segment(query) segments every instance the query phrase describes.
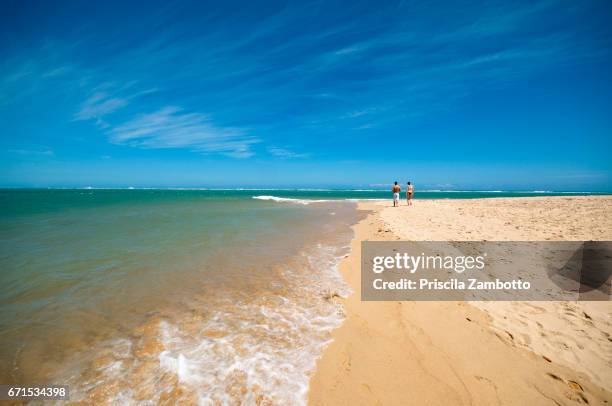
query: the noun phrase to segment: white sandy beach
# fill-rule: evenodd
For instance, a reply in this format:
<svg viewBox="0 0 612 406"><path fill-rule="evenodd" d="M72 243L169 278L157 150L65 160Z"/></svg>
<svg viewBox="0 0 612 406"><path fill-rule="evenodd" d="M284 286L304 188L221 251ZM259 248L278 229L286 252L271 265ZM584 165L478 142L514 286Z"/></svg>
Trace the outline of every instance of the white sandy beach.
<svg viewBox="0 0 612 406"><path fill-rule="evenodd" d="M390 201L359 203L359 209L371 211L368 217L355 226L351 254L341 263L341 272L355 292L344 301L347 319L334 333L334 340L326 350L311 381L309 400L313 405L396 404L607 404L612 401L612 302L361 302L360 297L360 242L364 240L510 240L518 241L557 240L612 240L612 197L551 197L416 201L412 207L393 208Z"/></svg>

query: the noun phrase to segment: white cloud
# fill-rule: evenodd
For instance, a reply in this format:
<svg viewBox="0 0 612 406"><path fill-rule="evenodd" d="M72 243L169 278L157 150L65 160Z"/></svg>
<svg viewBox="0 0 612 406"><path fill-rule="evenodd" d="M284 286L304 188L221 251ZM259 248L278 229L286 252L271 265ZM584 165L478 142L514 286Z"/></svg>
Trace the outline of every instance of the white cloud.
<svg viewBox="0 0 612 406"><path fill-rule="evenodd" d="M342 119L349 119L361 117L366 115L375 114L381 112L385 110L384 108L376 107L372 107L368 108L364 108L366 109L351 111L339 117Z"/></svg>
<svg viewBox="0 0 612 406"><path fill-rule="evenodd" d="M118 97L111 97L107 92L97 92L87 99L82 105L79 111L74 115L74 120L87 120L92 119L99 120L104 116L109 114L127 105L128 103L127 99Z"/></svg>
<svg viewBox="0 0 612 406"><path fill-rule="evenodd" d="M333 53L336 55L344 55L353 53L358 52L362 49L361 48L356 46L350 46L338 50Z"/></svg>
<svg viewBox="0 0 612 406"><path fill-rule="evenodd" d="M299 153L289 150L285 148L273 147L268 147L268 152L272 155L276 157L285 159L292 158L303 158L308 156L308 154Z"/></svg>
<svg viewBox="0 0 612 406"><path fill-rule="evenodd" d="M13 154L23 155L36 156L53 156L55 155L54 151L49 149L41 150L37 150L15 149L9 149L5 151Z"/></svg>
<svg viewBox="0 0 612 406"><path fill-rule="evenodd" d="M51 68L40 76L43 78L53 78L64 75L68 73L69 73L71 68L68 66L61 66L59 67Z"/></svg>
<svg viewBox="0 0 612 406"><path fill-rule="evenodd" d="M358 130L362 130L369 129L375 127L375 124L371 123L365 123L365 124L355 127L354 129Z"/></svg>
<svg viewBox="0 0 612 406"><path fill-rule="evenodd" d="M93 94L82 103L79 110L74 116L74 121L85 120L94 120L103 127L110 126L102 120L103 117L112 113L128 105L135 98L156 92L157 88L153 88L140 91L133 91L132 89L137 82L129 82L121 86L111 82L106 82L93 89ZM132 92L126 94L130 89Z"/></svg>
<svg viewBox="0 0 612 406"><path fill-rule="evenodd" d="M229 127L216 127L207 115L196 113L184 113L180 107L168 106L155 112L141 115L128 122L116 127L111 130L111 143L127 145L143 148L186 148L205 153L218 153L237 158L246 158L252 156L251 146L260 140L247 135L244 129Z"/></svg>

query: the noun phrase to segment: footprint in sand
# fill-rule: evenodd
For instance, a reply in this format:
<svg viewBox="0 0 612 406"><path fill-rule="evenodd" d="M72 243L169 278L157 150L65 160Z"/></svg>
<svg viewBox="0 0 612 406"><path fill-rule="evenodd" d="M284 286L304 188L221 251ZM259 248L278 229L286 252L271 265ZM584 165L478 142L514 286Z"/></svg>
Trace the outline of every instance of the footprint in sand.
<svg viewBox="0 0 612 406"><path fill-rule="evenodd" d="M348 371L351 369L351 357L349 353L347 351L345 354L345 358L343 359L342 364L345 370Z"/></svg>
<svg viewBox="0 0 612 406"><path fill-rule="evenodd" d="M548 372L547 375L556 381L565 383L573 392L565 391L564 396L568 399L580 403L588 404L589 402L584 394L584 390L581 384L575 381L571 380L565 380L561 377L553 373Z"/></svg>

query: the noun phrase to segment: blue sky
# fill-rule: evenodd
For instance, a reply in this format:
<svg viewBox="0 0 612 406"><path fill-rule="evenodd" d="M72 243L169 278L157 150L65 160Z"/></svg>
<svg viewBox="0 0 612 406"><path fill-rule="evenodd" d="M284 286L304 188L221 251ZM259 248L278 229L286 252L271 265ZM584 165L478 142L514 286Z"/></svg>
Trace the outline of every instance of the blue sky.
<svg viewBox="0 0 612 406"><path fill-rule="evenodd" d="M612 190L612 78L612 6L610 2L545 0L532 2L305 2L98 2L1 2L0 28L0 186L175 186L242 187L373 186L408 180L426 188Z"/></svg>

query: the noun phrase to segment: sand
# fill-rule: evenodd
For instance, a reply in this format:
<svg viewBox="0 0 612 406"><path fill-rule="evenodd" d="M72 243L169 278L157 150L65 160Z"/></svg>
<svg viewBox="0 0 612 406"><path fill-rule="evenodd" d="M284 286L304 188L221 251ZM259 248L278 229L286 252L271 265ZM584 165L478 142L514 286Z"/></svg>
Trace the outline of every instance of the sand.
<svg viewBox="0 0 612 406"><path fill-rule="evenodd" d="M414 206L394 208L387 202L359 203L359 209L371 211L369 215L355 226L351 253L341 263L340 270L355 292L343 301L347 320L333 333L333 341L326 349L311 380L309 402L314 405L376 405L525 404L612 404L612 302L360 302L360 242L366 240L612 240L612 197L540 197L535 198L517 198L415 201Z"/></svg>

